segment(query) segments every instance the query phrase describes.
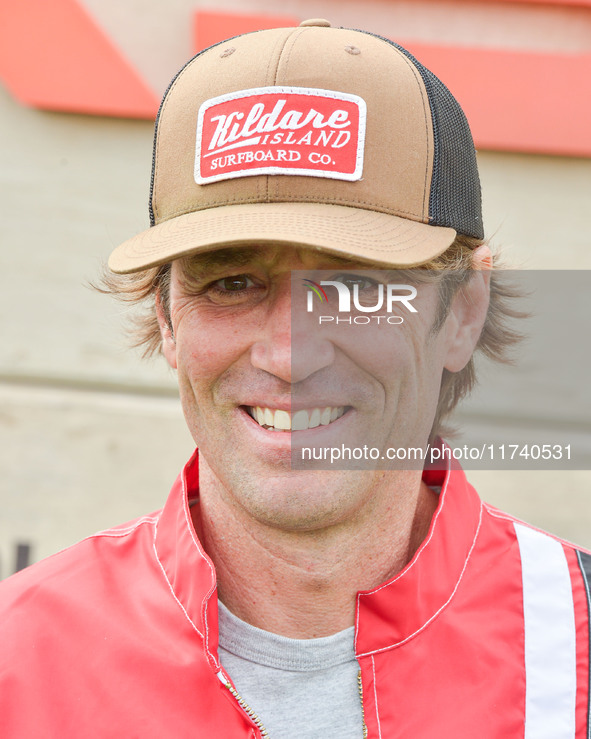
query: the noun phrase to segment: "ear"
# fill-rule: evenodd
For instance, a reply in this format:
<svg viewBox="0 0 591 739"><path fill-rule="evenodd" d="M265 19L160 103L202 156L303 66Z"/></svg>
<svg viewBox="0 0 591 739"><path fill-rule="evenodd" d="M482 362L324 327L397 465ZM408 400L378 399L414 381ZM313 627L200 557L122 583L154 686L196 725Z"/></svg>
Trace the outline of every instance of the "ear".
<svg viewBox="0 0 591 739"><path fill-rule="evenodd" d="M156 295L155 305L157 317L159 325L162 342L162 352L171 368L177 369L176 345L171 322L164 309L160 292Z"/></svg>
<svg viewBox="0 0 591 739"><path fill-rule="evenodd" d="M487 314L490 295L490 277L492 265L492 256L488 245L483 245L474 252L473 259L472 272L468 280L457 292L452 301L450 312L446 321L447 336L445 368L451 372L457 372L463 369L469 361L477 345Z"/></svg>

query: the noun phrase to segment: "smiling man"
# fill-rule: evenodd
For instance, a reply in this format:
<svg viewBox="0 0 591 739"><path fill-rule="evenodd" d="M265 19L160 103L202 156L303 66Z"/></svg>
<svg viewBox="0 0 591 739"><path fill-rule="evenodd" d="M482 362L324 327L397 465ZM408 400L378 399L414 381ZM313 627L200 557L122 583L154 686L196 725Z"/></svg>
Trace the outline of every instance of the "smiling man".
<svg viewBox="0 0 591 739"><path fill-rule="evenodd" d="M110 257L109 289L126 299L150 304L141 335L148 350L160 350L177 375L184 414L198 450L180 474L162 511L88 539L2 583L0 716L5 737L335 737L518 737L558 739L587 735L589 682L588 555L483 504L454 460L432 466L449 449L439 437L442 421L473 384L476 349L498 359L514 337L502 321L510 314L484 238L475 152L464 114L447 89L404 49L381 37L312 20L294 28L258 32L235 38L201 52L176 75L165 96L157 119L150 204L151 228L119 246Z"/></svg>

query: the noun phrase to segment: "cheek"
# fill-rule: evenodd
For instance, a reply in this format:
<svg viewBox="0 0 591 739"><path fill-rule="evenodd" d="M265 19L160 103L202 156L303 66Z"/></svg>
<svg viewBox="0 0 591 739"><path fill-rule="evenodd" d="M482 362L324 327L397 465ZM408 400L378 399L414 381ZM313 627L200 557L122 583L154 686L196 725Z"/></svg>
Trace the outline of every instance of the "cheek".
<svg viewBox="0 0 591 739"><path fill-rule="evenodd" d="M420 386L438 374L440 364L437 338L429 333L430 326L413 315L410 319L399 325L394 324L359 326L357 330L352 332L346 347L341 343L341 347L363 367L386 387L407 387Z"/></svg>
<svg viewBox="0 0 591 739"><path fill-rule="evenodd" d="M189 376L193 380L211 380L229 366L246 348L246 333L237 321L227 320L214 320L195 309L180 314L177 319L175 332L176 340L176 351L179 375Z"/></svg>
<svg viewBox="0 0 591 739"><path fill-rule="evenodd" d="M177 352L178 362L177 372L179 389L183 403L190 402L198 407L208 404L214 396L216 386L229 370L233 362L233 358L230 352L219 351L219 343L223 342L223 338L219 337L215 340L201 339L191 345L187 345Z"/></svg>
<svg viewBox="0 0 591 739"><path fill-rule="evenodd" d="M219 419L226 411L224 388L235 375L236 365L244 354L245 347L239 343L235 327L194 319L190 321L188 316L178 324L176 335L177 376L180 398L187 425L197 446L205 449L219 431Z"/></svg>
<svg viewBox="0 0 591 739"><path fill-rule="evenodd" d="M435 318L438 301L437 293L432 286L424 285L419 287L419 297L413 302L417 312L411 312L403 307L395 308L390 315L358 315L352 320L368 322L344 327L345 331L341 333L341 341L344 333L350 335L345 339L349 351L359 358L360 362L373 369L376 376L387 378L394 373L405 371L414 372L433 362L433 346L438 338L431 331Z"/></svg>
<svg viewBox="0 0 591 739"><path fill-rule="evenodd" d="M423 443L431 428L437 405L442 374L444 357L441 336L430 333L431 323L427 321L408 322L406 327L396 331L392 331L388 339L382 335L381 347L383 357L377 369L385 390L386 414L392 422L386 424L390 431L399 441Z"/></svg>

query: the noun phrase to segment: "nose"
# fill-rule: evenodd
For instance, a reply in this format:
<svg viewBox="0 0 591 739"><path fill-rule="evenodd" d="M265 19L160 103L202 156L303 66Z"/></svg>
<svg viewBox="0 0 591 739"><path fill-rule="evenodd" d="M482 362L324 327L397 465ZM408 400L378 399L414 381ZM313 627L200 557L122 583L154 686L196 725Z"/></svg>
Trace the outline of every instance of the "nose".
<svg viewBox="0 0 591 739"><path fill-rule="evenodd" d="M269 303L260 334L251 349L251 362L254 367L265 371L286 382L293 384L303 381L319 370L331 365L334 360L334 346L327 338L322 336L318 326L314 326L313 318L317 318L306 312L305 302L299 294L292 295L292 288L288 282L279 288L273 300Z"/></svg>

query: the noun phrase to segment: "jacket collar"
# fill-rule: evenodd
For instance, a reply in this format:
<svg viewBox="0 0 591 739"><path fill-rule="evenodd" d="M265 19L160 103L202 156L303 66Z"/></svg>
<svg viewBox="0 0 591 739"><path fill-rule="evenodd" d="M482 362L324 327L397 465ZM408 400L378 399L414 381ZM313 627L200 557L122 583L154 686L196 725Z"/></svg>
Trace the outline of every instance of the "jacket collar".
<svg viewBox="0 0 591 739"><path fill-rule="evenodd" d="M197 449L174 483L157 525L154 545L157 558L173 595L193 627L202 638L207 658L216 671L220 669L217 653L218 649L218 630L217 597L211 597L216 591L216 578L214 566L198 538L191 519L190 502L198 499L199 483L198 460Z"/></svg>
<svg viewBox="0 0 591 739"><path fill-rule="evenodd" d="M454 463L445 471L423 473L428 485L441 485L440 501L427 537L409 564L393 578L372 590L358 593L355 644L358 657L398 646L419 633L449 605L459 585L477 538L482 514L482 504L475 491L468 483L462 470ZM171 592L198 634L202 637L207 656L214 669L220 669L217 654L218 640L216 585L214 566L197 537L191 519L189 504L199 496L198 454L197 450L175 482L158 522L155 539L155 552Z"/></svg>
<svg viewBox="0 0 591 739"><path fill-rule="evenodd" d="M482 517L482 504L476 492L468 482L462 469L453 460L446 470L425 472L422 477L428 485L441 485L440 499L427 536L411 560L401 572L375 589L358 593L355 644L358 657L401 645L419 633L449 605L459 585L476 542Z"/></svg>

